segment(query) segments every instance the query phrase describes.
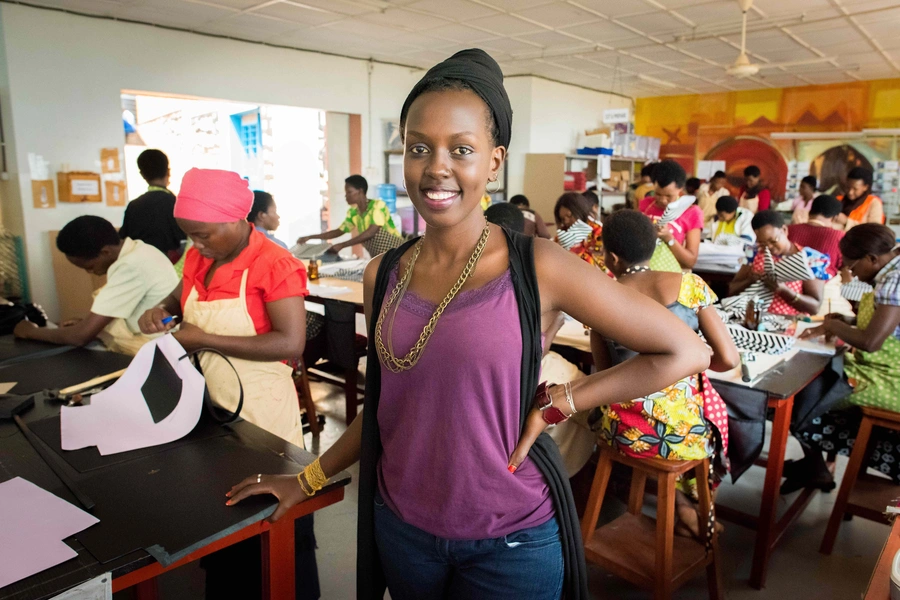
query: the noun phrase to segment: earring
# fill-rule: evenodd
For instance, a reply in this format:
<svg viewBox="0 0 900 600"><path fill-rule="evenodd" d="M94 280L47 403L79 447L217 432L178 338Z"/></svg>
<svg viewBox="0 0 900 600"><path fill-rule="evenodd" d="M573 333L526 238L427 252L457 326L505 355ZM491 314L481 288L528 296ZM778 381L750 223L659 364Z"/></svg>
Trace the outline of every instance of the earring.
<svg viewBox="0 0 900 600"><path fill-rule="evenodd" d="M488 194L492 194L498 192L500 189L500 184L498 180L496 179L491 179L493 180L489 180L488 184L486 187L486 191ZM495 189L493 190L488 189L491 183L496 183L497 185Z"/></svg>

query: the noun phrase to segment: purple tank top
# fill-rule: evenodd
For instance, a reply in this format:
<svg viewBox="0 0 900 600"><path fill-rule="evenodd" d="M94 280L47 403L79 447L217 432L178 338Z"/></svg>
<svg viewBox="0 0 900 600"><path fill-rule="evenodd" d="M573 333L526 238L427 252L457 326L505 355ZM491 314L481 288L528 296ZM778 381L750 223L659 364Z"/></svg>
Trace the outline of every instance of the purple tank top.
<svg viewBox="0 0 900 600"><path fill-rule="evenodd" d="M443 313L424 352L413 369L396 374L382 368L380 402L377 415L383 450L378 466L379 490L387 504L403 521L440 538L468 540L499 537L546 522L555 512L544 477L530 459L526 459L514 475L507 471L508 460L519 439L520 384L522 345L520 322L510 271L480 288L459 293ZM436 306L408 291L400 304L393 330L394 352L403 355L414 345ZM396 268L390 278L385 302L397 281Z"/></svg>

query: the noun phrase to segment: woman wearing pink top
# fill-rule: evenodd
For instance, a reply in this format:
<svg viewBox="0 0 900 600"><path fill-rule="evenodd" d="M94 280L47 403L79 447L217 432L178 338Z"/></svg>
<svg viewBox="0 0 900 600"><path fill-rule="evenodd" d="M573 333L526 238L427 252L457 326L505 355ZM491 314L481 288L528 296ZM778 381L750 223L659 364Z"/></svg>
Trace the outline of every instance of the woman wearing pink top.
<svg viewBox="0 0 900 600"><path fill-rule="evenodd" d="M668 268L659 269L655 264L650 265L656 270L664 270L673 271L693 268L697 260L704 221L703 211L692 203L666 225L658 228L658 239L666 245L677 263ZM640 211L656 222L664 215L669 206L682 198L686 181L686 171L674 160L665 160L657 165L654 174L656 187L654 196L646 198L640 202Z"/></svg>

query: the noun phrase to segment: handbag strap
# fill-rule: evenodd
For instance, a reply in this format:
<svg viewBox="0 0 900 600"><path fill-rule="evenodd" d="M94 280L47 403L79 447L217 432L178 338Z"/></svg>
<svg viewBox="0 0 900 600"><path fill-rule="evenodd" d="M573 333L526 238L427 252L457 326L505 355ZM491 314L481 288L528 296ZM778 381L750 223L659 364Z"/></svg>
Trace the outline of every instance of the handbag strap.
<svg viewBox="0 0 900 600"><path fill-rule="evenodd" d="M204 387L204 403L208 411L212 418L221 424L226 424L231 423L237 420L241 412L244 399L244 393L242 383L237 370L226 355L216 349L205 347L185 354L178 359L193 358L192 362L199 372L203 374L198 355L202 352L212 352L224 359L234 372L238 382L239 388L239 400L236 410L232 413L214 404L209 393L208 385Z"/></svg>

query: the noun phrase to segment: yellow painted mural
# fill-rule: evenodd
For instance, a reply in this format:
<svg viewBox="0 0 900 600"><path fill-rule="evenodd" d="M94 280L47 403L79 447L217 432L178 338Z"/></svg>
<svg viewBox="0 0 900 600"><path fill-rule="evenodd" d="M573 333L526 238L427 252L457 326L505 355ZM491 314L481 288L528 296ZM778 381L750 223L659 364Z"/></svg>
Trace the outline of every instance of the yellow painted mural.
<svg viewBox="0 0 900 600"><path fill-rule="evenodd" d="M658 137L662 140L661 156L677 159L692 173L699 160L726 160L730 183L738 185L744 167L751 164L759 165L776 198L784 195L788 162L793 160L813 162L821 158L821 146L855 146L855 151L831 154L850 155L869 162L897 159L897 142L871 138L858 142L811 143L794 140L772 140L772 132L858 132L864 129L900 128L900 79L892 79L817 86L728 92L712 94L640 98L636 100L635 129L636 134Z"/></svg>

